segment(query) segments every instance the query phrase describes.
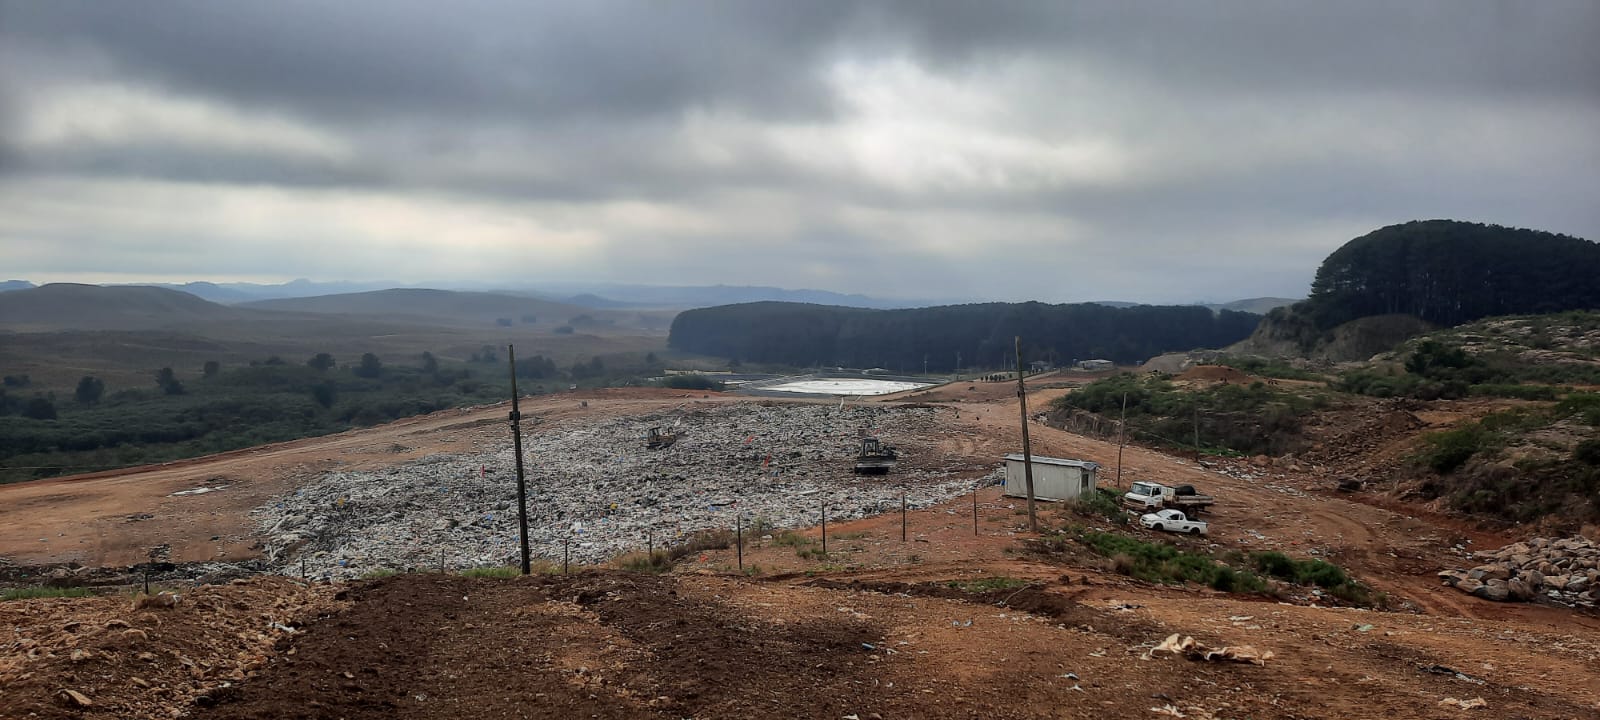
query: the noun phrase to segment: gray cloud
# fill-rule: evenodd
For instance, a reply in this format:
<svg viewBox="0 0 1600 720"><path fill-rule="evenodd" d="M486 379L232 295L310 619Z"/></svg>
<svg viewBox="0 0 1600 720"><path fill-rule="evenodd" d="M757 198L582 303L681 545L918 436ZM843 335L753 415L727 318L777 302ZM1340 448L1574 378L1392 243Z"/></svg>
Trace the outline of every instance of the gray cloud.
<svg viewBox="0 0 1600 720"><path fill-rule="evenodd" d="M178 276L482 277L772 284L870 293L1068 300L1120 298L1160 301L1303 292L1317 261L1348 238L1384 223L1447 216L1600 237L1593 193L1600 176L1600 7L1585 2L1227 3L547 3L37 3L0 0L0 251L28 262L12 274ZM315 266L274 247L320 248ZM209 243L211 261L183 253L194 242Z"/></svg>

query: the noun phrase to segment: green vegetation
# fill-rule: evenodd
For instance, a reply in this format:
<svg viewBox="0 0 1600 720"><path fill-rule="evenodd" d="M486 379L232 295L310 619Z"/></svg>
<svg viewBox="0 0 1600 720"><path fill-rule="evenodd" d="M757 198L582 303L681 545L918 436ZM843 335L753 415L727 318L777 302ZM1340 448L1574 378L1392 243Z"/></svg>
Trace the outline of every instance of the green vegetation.
<svg viewBox="0 0 1600 720"><path fill-rule="evenodd" d="M1553 312L1567 309L1600 307L1600 245L1578 238L1531 230L1445 220L1429 220L1385 227L1350 241L1330 255L1318 269L1309 299L1294 307L1323 331L1357 318L1389 314L1412 315L1439 326L1453 326L1490 316Z"/></svg>
<svg viewBox="0 0 1600 720"><path fill-rule="evenodd" d="M78 379L72 402L58 402L51 393L36 393L28 378L13 375L10 389L0 388L0 479L0 483L172 460L342 431L464 405L477 405L505 399L510 387L502 357L491 346L478 351L479 364L448 363L427 352L389 363L370 353L359 362L341 368L331 354L319 352L300 364L275 356L247 365L223 366L208 362L204 371L188 375L168 367L148 376L155 382L130 388L115 388L90 375ZM528 395L563 389L571 382L593 387L641 382L648 370L639 356L621 354L608 363L595 358L578 364L585 369L583 378L572 378L543 356L518 357L519 390Z"/></svg>
<svg viewBox="0 0 1600 720"><path fill-rule="evenodd" d="M1402 365L1368 367L1347 371L1340 376L1337 387L1344 391L1378 397L1411 397L1424 400L1457 399L1473 396L1550 401L1569 391L1565 384L1600 384L1600 365L1586 362L1529 362L1523 355L1547 321L1535 318L1505 318L1474 327L1439 332L1402 347ZM1592 331L1600 322L1600 313L1568 313L1565 317L1574 325L1564 326L1575 331ZM1486 328L1503 329L1509 326L1518 329L1518 337L1491 341L1484 333ZM1474 344L1470 353L1464 345Z"/></svg>
<svg viewBox="0 0 1600 720"><path fill-rule="evenodd" d="M98 403L103 396L105 388L104 382L92 376L84 376L79 382L75 391L75 400L84 405L93 405Z"/></svg>
<svg viewBox="0 0 1600 720"><path fill-rule="evenodd" d="M375 580L395 576L401 574L400 571L390 568L376 568L363 573L359 579L368 580Z"/></svg>
<svg viewBox="0 0 1600 720"><path fill-rule="evenodd" d="M1337 598L1359 606L1373 603L1373 596L1367 588L1352 579L1339 566L1320 560L1295 560L1279 552L1263 552L1247 556L1237 552L1226 553L1221 561L1208 554L1186 551L1165 542L1147 542L1125 535L1075 529L1070 537L1096 554L1110 559L1115 572L1150 582L1168 584L1198 583L1223 592L1263 593L1272 591L1265 577L1293 585L1321 588ZM1062 535L1054 539L1058 544L1068 536Z"/></svg>
<svg viewBox="0 0 1600 720"><path fill-rule="evenodd" d="M1299 449L1301 417L1328 404L1329 398L1320 392L1280 389L1257 382L1247 386L1227 384L1201 389L1182 389L1164 378L1123 374L1090 384L1056 400L1052 407L1059 413L1081 410L1115 419L1121 411L1124 394L1127 399L1127 417L1130 439L1149 441L1171 447L1192 447L1195 425L1198 420L1201 449L1212 454L1281 454Z"/></svg>
<svg viewBox="0 0 1600 720"><path fill-rule="evenodd" d="M724 384L702 374L669 375L659 383L662 387L677 389L711 391L720 391L724 389Z"/></svg>
<svg viewBox="0 0 1600 720"><path fill-rule="evenodd" d="M791 530L783 530L772 534L772 542L774 545L800 548L813 544L815 541L798 532Z"/></svg>
<svg viewBox="0 0 1600 720"><path fill-rule="evenodd" d="M1600 439L1588 437L1572 441L1570 447L1553 440L1530 440L1541 436L1557 437L1592 431L1600 422L1600 393L1572 393L1560 402L1549 406L1521 408L1495 413L1451 429L1425 435L1423 449L1413 458L1419 466L1445 477L1424 482L1419 490L1425 499L1444 497L1452 509L1515 522L1529 522L1557 513L1570 525L1600 519Z"/></svg>
<svg viewBox="0 0 1600 720"><path fill-rule="evenodd" d="M1427 448L1418 458L1436 473L1446 474L1461 466L1475 454L1486 449L1493 438L1478 422L1467 426L1450 430L1427 434L1423 439Z"/></svg>
<svg viewBox="0 0 1600 720"><path fill-rule="evenodd" d="M8 439L0 448L0 482L170 460L334 432L466 404L476 404L501 399L507 391L500 382L479 382L466 368L425 374L414 368L388 366L379 378L363 378L352 372L276 362L222 370L212 378L197 377L187 384L169 368L157 375L156 388L111 390L95 403L58 407L41 397L20 405L0 396L0 435ZM182 393L171 392L173 386L184 386Z"/></svg>
<svg viewBox="0 0 1600 720"><path fill-rule="evenodd" d="M89 589L81 587L26 587L22 588L10 588L0 591L0 601L48 598L69 598L88 597L93 594Z"/></svg>
<svg viewBox="0 0 1600 720"><path fill-rule="evenodd" d="M1314 381L1323 380L1322 376L1309 370L1295 367L1280 359L1249 356L1245 357L1224 356L1217 359L1215 364L1228 366L1256 376L1283 379Z"/></svg>
<svg viewBox="0 0 1600 720"><path fill-rule="evenodd" d="M1261 316L1227 310L1216 313L1199 306L1142 306L1115 308L1096 304L992 303L899 310L875 310L780 302L760 302L689 310L678 315L672 323L669 346L684 351L734 359L747 363L771 363L810 368L819 364L863 368L880 367L902 372L935 371L955 371L958 355L962 368L1013 367L1013 337L1024 337L1023 360L1067 361L1073 358L1104 358L1124 362L1140 361L1162 352L1224 346L1247 337Z"/></svg>
<svg viewBox="0 0 1600 720"><path fill-rule="evenodd" d="M1120 494L1108 488L1098 487L1090 493L1083 495L1071 502L1070 509L1079 515L1091 517L1101 517L1117 525L1128 525L1129 516L1122 506Z"/></svg>
<svg viewBox="0 0 1600 720"><path fill-rule="evenodd" d="M1267 586L1259 577L1248 571L1230 568L1217 562L1208 555L1183 551L1170 544L1144 541L1121 534L1087 531L1080 531L1075 539L1097 554L1111 559L1116 572L1149 582L1168 584L1180 584L1191 582L1209 586L1216 585L1231 592L1262 592Z"/></svg>
<svg viewBox="0 0 1600 720"><path fill-rule="evenodd" d="M650 552L632 552L621 555L615 561L616 565L623 570L656 574L663 574L671 571L675 564L666 549L658 549Z"/></svg>

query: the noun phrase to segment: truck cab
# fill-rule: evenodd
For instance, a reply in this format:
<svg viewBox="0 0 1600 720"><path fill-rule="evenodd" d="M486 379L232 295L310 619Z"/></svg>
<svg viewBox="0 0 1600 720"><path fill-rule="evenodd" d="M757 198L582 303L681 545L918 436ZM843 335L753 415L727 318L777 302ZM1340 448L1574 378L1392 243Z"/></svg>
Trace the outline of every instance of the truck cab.
<svg viewBox="0 0 1600 720"><path fill-rule="evenodd" d="M1148 509L1159 508L1163 506L1166 497L1171 495L1171 489L1158 483L1142 482L1134 482L1127 493L1123 497L1125 503L1134 506Z"/></svg>

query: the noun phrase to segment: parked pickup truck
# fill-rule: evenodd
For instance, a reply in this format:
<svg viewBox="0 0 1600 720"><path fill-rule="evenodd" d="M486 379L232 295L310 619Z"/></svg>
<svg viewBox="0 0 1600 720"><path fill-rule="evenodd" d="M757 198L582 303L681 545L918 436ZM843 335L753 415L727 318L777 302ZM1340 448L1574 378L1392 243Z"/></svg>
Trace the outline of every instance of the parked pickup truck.
<svg viewBox="0 0 1600 720"><path fill-rule="evenodd" d="M1193 486L1185 485L1170 487L1157 483L1147 482L1135 482L1123 497L1124 504L1148 510L1163 508L1173 508L1182 510L1189 514L1197 514L1203 509L1215 504L1213 496L1198 494Z"/></svg>
<svg viewBox="0 0 1600 720"><path fill-rule="evenodd" d="M1204 535L1208 533L1208 523L1197 520L1191 520L1181 510L1171 509L1164 509L1156 512L1143 515L1140 519L1142 525L1152 530L1185 533L1195 535Z"/></svg>

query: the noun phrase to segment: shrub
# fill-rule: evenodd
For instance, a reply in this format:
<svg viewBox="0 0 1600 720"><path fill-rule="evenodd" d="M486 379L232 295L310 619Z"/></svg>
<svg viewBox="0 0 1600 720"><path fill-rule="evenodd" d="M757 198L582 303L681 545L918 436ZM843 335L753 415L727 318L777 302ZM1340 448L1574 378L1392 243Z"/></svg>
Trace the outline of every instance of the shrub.
<svg viewBox="0 0 1600 720"><path fill-rule="evenodd" d="M1092 492L1078 497L1070 506L1077 514L1091 517L1099 516L1119 525L1126 525L1129 517L1122 507L1119 496L1113 491L1102 488L1097 488Z"/></svg>
<svg viewBox="0 0 1600 720"><path fill-rule="evenodd" d="M373 580L390 577L400 574L397 570L390 568L376 568L361 575L361 579L366 580Z"/></svg>
<svg viewBox="0 0 1600 720"><path fill-rule="evenodd" d="M627 571L661 574L668 572L674 567L674 562L667 550L659 549L651 552L629 552L618 557L614 562L620 568Z"/></svg>
<svg viewBox="0 0 1600 720"><path fill-rule="evenodd" d="M962 590L969 593L981 593L998 590L1008 590L1023 587L1029 584L1028 581L1002 576L964 581L952 581L948 582L949 587Z"/></svg>
<svg viewBox="0 0 1600 720"><path fill-rule="evenodd" d="M1254 554L1253 558L1256 569L1273 577L1286 580L1293 580L1296 575L1295 561L1280 552L1273 551Z"/></svg>
<svg viewBox="0 0 1600 720"><path fill-rule="evenodd" d="M513 578L521 575L520 567L514 566L500 566L496 567L474 567L463 570L460 574L465 577L474 578Z"/></svg>
<svg viewBox="0 0 1600 720"><path fill-rule="evenodd" d="M1341 568L1321 560L1313 560L1306 562L1301 562L1296 569L1295 582L1302 585L1315 585L1326 589L1333 588L1349 583L1349 579Z"/></svg>
<svg viewBox="0 0 1600 720"><path fill-rule="evenodd" d="M87 597L92 595L89 589L81 587L25 587L21 588L10 588L0 591L0 600L6 601L28 599L51 598L68 598Z"/></svg>
<svg viewBox="0 0 1600 720"><path fill-rule="evenodd" d="M1429 434L1424 437L1427 447L1420 457L1422 462L1439 474L1446 474L1460 467L1475 454L1486 447L1490 440L1489 435L1480 424L1473 424L1461 428Z"/></svg>
<svg viewBox="0 0 1600 720"><path fill-rule="evenodd" d="M814 543L814 541L802 534L792 530L782 530L772 535L772 540L773 544L781 546L797 547L803 547Z"/></svg>
<svg viewBox="0 0 1600 720"><path fill-rule="evenodd" d="M1590 465L1600 466L1600 439L1588 439L1577 444L1572 453L1572 457L1574 461Z"/></svg>
<svg viewBox="0 0 1600 720"><path fill-rule="evenodd" d="M1582 422L1591 426L1600 426L1600 393L1583 392L1570 394L1557 405L1555 410L1556 414L1562 417L1571 417L1575 416Z"/></svg>
<svg viewBox="0 0 1600 720"><path fill-rule="evenodd" d="M670 547L668 551L672 560L678 560L688 556L709 550L717 550L726 549L732 546L735 540L734 531L723 529L716 530L703 530L689 535L681 542Z"/></svg>

